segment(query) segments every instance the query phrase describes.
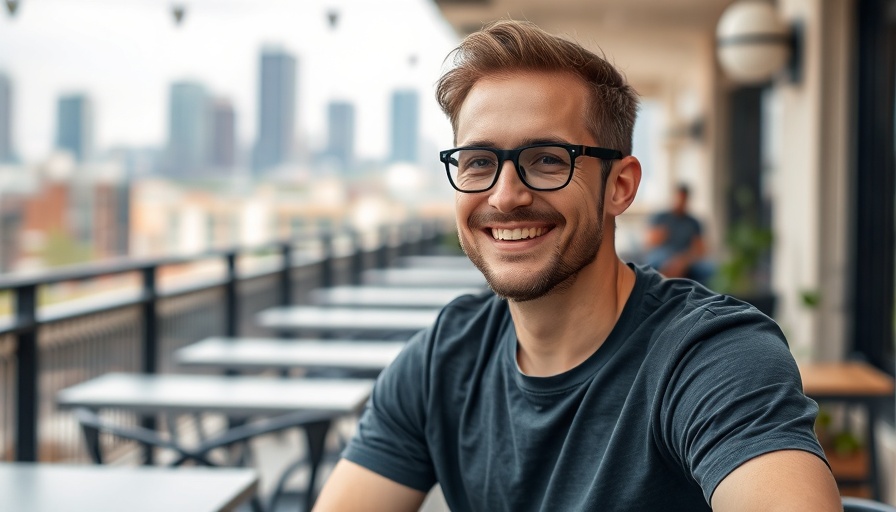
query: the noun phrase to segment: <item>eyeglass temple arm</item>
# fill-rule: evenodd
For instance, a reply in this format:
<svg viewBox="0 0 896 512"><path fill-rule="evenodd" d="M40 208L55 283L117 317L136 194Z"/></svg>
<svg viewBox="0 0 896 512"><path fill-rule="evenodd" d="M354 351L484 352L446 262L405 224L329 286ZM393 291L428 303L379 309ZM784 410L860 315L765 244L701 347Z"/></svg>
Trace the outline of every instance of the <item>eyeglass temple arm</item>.
<svg viewBox="0 0 896 512"><path fill-rule="evenodd" d="M589 156L606 160L611 160L620 159L624 157L623 153L621 151L597 147L591 147L585 146L583 149L583 153L587 156Z"/></svg>

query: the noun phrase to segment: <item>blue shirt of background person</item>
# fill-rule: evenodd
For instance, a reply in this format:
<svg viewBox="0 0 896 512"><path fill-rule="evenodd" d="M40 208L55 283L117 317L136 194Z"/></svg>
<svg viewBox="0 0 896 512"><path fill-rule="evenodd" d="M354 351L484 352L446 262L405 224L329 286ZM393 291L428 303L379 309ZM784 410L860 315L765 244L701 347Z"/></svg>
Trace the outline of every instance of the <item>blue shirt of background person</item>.
<svg viewBox="0 0 896 512"><path fill-rule="evenodd" d="M646 263L667 277L686 277L707 285L714 271L714 265L705 258L707 250L700 221L688 212L689 188L685 185L679 185L676 190L674 203L672 209L657 214L651 218L645 243L647 251Z"/></svg>

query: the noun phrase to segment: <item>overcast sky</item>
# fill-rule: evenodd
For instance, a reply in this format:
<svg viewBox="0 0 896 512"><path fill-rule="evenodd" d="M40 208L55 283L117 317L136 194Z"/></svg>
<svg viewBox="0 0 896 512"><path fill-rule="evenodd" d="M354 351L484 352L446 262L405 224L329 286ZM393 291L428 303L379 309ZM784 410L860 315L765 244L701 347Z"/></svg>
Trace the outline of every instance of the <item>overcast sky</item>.
<svg viewBox="0 0 896 512"><path fill-rule="evenodd" d="M263 45L278 45L295 54L298 60L298 126L308 145L315 149L324 143L326 102L330 99L347 99L356 103L356 147L360 157L379 157L387 155L389 94L396 87L412 86L421 92L421 128L425 138L440 147L451 145L450 127L433 100L433 86L447 54L459 40L430 0L184 0L185 15L179 27L173 20L170 0L21 0L17 16L0 15L0 68L13 82L13 144L25 160L40 159L52 149L56 126L56 102L61 93L86 92L93 99L96 117L95 138L100 151L113 145L162 146L167 137L167 89L174 80L190 79L204 83L215 96L229 98L235 105L240 142L247 145L255 141L259 54ZM336 29L331 29L326 14L334 10L340 14ZM408 64L414 55L417 65Z"/></svg>

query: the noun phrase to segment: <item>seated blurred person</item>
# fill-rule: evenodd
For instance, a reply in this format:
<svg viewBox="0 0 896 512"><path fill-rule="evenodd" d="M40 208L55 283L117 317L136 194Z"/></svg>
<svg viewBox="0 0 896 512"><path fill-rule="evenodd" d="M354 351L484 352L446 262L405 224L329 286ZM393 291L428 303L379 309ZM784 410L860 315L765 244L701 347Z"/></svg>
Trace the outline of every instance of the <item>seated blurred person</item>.
<svg viewBox="0 0 896 512"><path fill-rule="evenodd" d="M645 243L647 263L667 277L685 277L706 284L714 272L714 265L705 259L706 249L701 223L687 211L690 190L687 185L682 184L677 187L672 209L655 215L650 221Z"/></svg>

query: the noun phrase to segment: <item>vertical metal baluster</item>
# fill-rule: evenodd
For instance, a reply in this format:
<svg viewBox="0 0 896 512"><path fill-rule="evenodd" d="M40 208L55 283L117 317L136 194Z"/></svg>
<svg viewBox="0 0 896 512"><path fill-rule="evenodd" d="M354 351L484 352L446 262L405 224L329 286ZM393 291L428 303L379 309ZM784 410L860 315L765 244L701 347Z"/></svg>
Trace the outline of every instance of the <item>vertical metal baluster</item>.
<svg viewBox="0 0 896 512"><path fill-rule="evenodd" d="M142 281L143 302L142 306L143 326L141 372L147 374L155 374L158 370L158 341L157 288L156 278L157 274L157 268L154 264L142 269ZM143 416L139 421L142 427L152 430L156 430L156 418L151 416ZM147 465L151 465L153 461L153 448L149 446L144 446L144 459Z"/></svg>
<svg viewBox="0 0 896 512"><path fill-rule="evenodd" d="M286 306L292 304L292 284L291 280L292 262L292 243L286 242L281 245L281 251L282 269L280 283L279 305Z"/></svg>
<svg viewBox="0 0 896 512"><path fill-rule="evenodd" d="M333 239L332 234L328 229L319 235L322 247L322 259L321 286L324 287L329 287L333 286L333 260L334 256L333 245Z"/></svg>
<svg viewBox="0 0 896 512"><path fill-rule="evenodd" d="M36 462L38 454L37 446L38 406L38 375L39 365L37 345L37 323L36 319L37 301L37 285L26 285L15 289L16 311L16 320L18 325L16 358L18 367L16 373L17 386L16 393L17 408L16 427L16 460L22 462Z"/></svg>

